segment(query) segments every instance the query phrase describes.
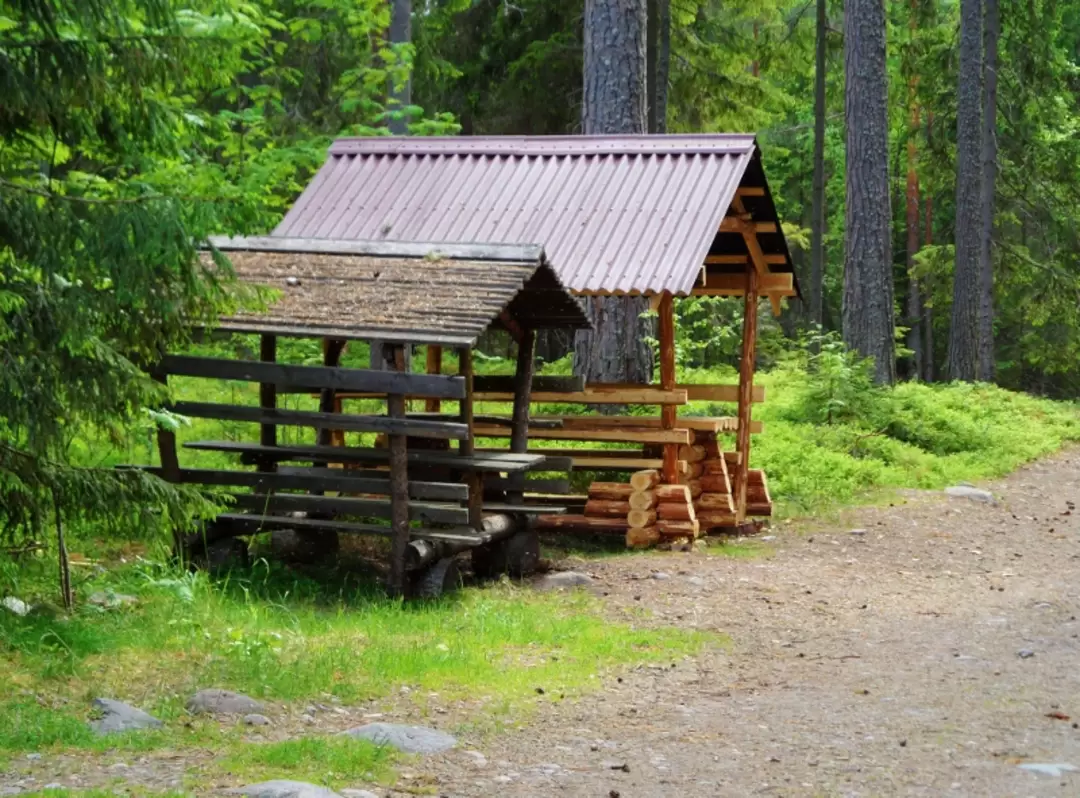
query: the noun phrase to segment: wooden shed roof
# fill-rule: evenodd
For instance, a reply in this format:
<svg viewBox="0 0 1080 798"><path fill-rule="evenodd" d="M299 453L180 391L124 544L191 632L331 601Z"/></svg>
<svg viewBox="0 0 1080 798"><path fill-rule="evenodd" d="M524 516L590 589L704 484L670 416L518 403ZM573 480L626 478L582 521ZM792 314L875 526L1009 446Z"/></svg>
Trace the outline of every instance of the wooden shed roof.
<svg viewBox="0 0 1080 798"><path fill-rule="evenodd" d="M227 255L240 281L275 290L275 296L264 311L239 311L222 319L220 327L229 331L462 346L473 344L486 327L513 324L526 328L586 328L590 325L580 304L562 285L546 260L541 246L464 245L270 237L239 238L212 237L209 244Z"/></svg>

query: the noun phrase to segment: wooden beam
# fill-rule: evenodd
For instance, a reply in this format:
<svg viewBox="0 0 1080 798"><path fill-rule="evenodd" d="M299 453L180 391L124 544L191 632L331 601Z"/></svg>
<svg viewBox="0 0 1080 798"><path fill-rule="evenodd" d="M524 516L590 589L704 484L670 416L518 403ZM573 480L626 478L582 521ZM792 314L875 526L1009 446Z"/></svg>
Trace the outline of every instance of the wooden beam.
<svg viewBox="0 0 1080 798"><path fill-rule="evenodd" d="M560 421L562 429L637 427L653 429L662 429L662 420L658 418L639 416L533 416L530 422ZM737 426L737 416L715 417L679 416L676 421L674 428L716 433L735 430ZM752 432L762 432L762 422L756 421L752 423Z"/></svg>
<svg viewBox="0 0 1080 798"><path fill-rule="evenodd" d="M276 384L264 382L260 384L260 407L263 412L273 413L276 407ZM276 361L276 336L265 334L260 337L260 359L264 362L272 363ZM275 446L277 441L277 429L275 424L270 418L261 419L260 434L260 443L265 446ZM270 471L274 469L275 464L267 463L259 470Z"/></svg>
<svg viewBox="0 0 1080 798"><path fill-rule="evenodd" d="M412 374L395 372L321 366L302 366L190 356L166 356L160 367L166 374L229 380L260 382L271 382L279 386L303 386L307 391L323 389L377 393L382 394L396 393L421 397L427 396L460 400L466 392L461 378L449 376Z"/></svg>
<svg viewBox="0 0 1080 798"><path fill-rule="evenodd" d="M762 186L739 186L736 191L736 197L761 197L765 196L765 188Z"/></svg>
<svg viewBox="0 0 1080 798"><path fill-rule="evenodd" d="M240 514L236 513L228 513L218 516L219 521L246 530L246 534L256 533L264 529L283 528L309 529L315 531L355 534L391 535L391 526L376 524L366 524L322 519ZM472 546L478 546L490 541L490 535L476 535L472 530L465 528L439 529L411 528L410 535L416 538L461 543Z"/></svg>
<svg viewBox="0 0 1080 798"><path fill-rule="evenodd" d="M778 317L782 312L782 300L780 295L774 294L768 295L773 315Z"/></svg>
<svg viewBox="0 0 1080 798"><path fill-rule="evenodd" d="M535 363L534 357L536 337L535 330L530 328L523 331L519 340L514 381L514 396L510 437L510 452L515 453L527 453L530 433L529 424L530 399ZM510 476L513 487L507 494L511 502L523 503L525 484L525 474L521 473ZM474 434L480 434L479 429L474 423Z"/></svg>
<svg viewBox="0 0 1080 798"><path fill-rule="evenodd" d="M747 255L708 255L705 259L705 265L745 265L751 262ZM784 265L788 262L784 255L766 254L765 256L766 263L773 265Z"/></svg>
<svg viewBox="0 0 1080 798"><path fill-rule="evenodd" d="M400 434L389 434L390 497L390 516L392 531L389 586L391 595L397 597L405 594L406 560L409 538L409 523L411 514L408 491L408 461L405 436ZM406 421L406 400L403 393L392 393L387 396L387 408L389 416L399 421ZM404 370L404 347L400 344L393 344L388 347L392 354L394 365L397 369Z"/></svg>
<svg viewBox="0 0 1080 798"><path fill-rule="evenodd" d="M649 429L622 427L602 427L591 429L563 429L529 428L528 437L534 440L567 440L665 444L684 445L692 442L689 429ZM494 438L512 438L512 434L505 428L499 425L474 424L474 433L477 437Z"/></svg>
<svg viewBox="0 0 1080 798"><path fill-rule="evenodd" d="M258 494L236 494L235 507L260 513L308 512L331 516L348 516L382 518L390 518L395 540L398 532L393 481L391 481L391 495L387 498L366 498L280 493ZM440 503L408 502L407 498L403 506L407 515L404 528L408 536L409 520L433 523L464 524L467 519L467 510L454 504Z"/></svg>
<svg viewBox="0 0 1080 798"><path fill-rule="evenodd" d="M442 356L443 350L441 346L431 345L426 346L426 372L429 374L441 375L442 367ZM430 398L425 401L425 410L428 412L439 412L441 409L441 401L437 398Z"/></svg>
<svg viewBox="0 0 1080 798"><path fill-rule="evenodd" d="M531 403L627 404L661 405L666 404L682 405L688 401L686 392L681 390L665 391L661 389L647 386L614 386L602 384L588 385L584 391L568 392L532 392ZM501 392L479 392L475 394L475 401L492 402L513 402L513 394Z"/></svg>
<svg viewBox="0 0 1080 798"><path fill-rule="evenodd" d="M475 447L475 425L474 414L475 392L473 351L470 347L459 348L459 373L466 386L465 395L459 406L461 420L469 429L468 439L460 441L458 452L463 455L472 455ZM483 478L480 474L470 471L464 473L463 480L468 487L468 523L475 530L480 530L482 526Z"/></svg>
<svg viewBox="0 0 1080 798"><path fill-rule="evenodd" d="M674 323L673 298L670 292L664 292L658 309L659 323L658 328L661 389L669 391L674 389L676 381L675 327ZM676 441L666 441L663 451L662 479L669 484L676 482L678 478L677 470L678 452ZM675 405L663 405L661 409L661 431L666 434L675 433L674 427L677 411Z"/></svg>
<svg viewBox="0 0 1080 798"><path fill-rule="evenodd" d="M738 385L706 384L677 384L673 393L685 393L689 401L738 402ZM635 386L631 384L615 383L589 384L587 390L609 389L614 390L639 390L647 388L657 389L653 386ZM752 396L753 402L765 402L765 391L763 386L755 386ZM549 401L571 401L566 399ZM540 401L534 396L533 402Z"/></svg>
<svg viewBox="0 0 1080 798"><path fill-rule="evenodd" d="M530 381L530 392L570 392L584 390L585 386L584 378L579 376L545 375L534 375ZM475 375L473 380L475 392L512 392L516 390L517 380L516 375Z"/></svg>
<svg viewBox="0 0 1080 798"><path fill-rule="evenodd" d="M756 349L758 297L757 292L757 272L751 269L748 273L748 284L744 302L744 317L742 351L740 366L738 413L739 424L737 433L736 450L740 456L735 469L735 478L733 487L737 521L741 523L746 518L746 500L750 443L750 429Z"/></svg>
<svg viewBox="0 0 1080 798"><path fill-rule="evenodd" d="M508 311L504 310L499 313L499 319L510 335L516 343L520 344L523 339L524 331L520 325L512 318Z"/></svg>
<svg viewBox="0 0 1080 798"><path fill-rule="evenodd" d="M719 232L744 234L742 233L749 232L760 234L763 233L776 233L778 230L776 223L772 222L747 222L737 216L726 216L721 223L719 228Z"/></svg>
<svg viewBox="0 0 1080 798"><path fill-rule="evenodd" d="M745 274L707 272L705 280L701 288L708 290L728 290L737 291L741 294L745 292L747 285L747 280ZM780 292L789 292L789 295L794 296L794 275L790 273L770 273L763 275L759 275L758 290L759 294L768 294Z"/></svg>
<svg viewBox="0 0 1080 798"><path fill-rule="evenodd" d="M461 439L468 436L468 428L462 424L409 418L397 419L386 416L368 415L356 415L333 412L291 410L198 402L178 402L170 408L178 414L194 417L261 423L263 427L279 425L312 427L316 428L406 435L411 437L441 439ZM276 439L269 442L261 438L262 445L276 445Z"/></svg>

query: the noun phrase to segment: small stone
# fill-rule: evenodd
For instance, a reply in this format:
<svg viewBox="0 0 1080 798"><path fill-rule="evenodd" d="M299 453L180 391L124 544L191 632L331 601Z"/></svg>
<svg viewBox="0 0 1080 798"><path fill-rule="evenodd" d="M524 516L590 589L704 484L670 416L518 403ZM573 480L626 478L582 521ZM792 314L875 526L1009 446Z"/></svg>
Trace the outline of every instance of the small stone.
<svg viewBox="0 0 1080 798"><path fill-rule="evenodd" d="M29 761L38 761L42 759L42 755L39 753L31 753L26 755L26 759Z"/></svg>
<svg viewBox="0 0 1080 798"><path fill-rule="evenodd" d="M316 723L315 717L309 714L305 713L300 716L300 720L304 723L310 725Z"/></svg>
<svg viewBox="0 0 1080 798"><path fill-rule="evenodd" d="M326 788L309 783L289 780L273 780L230 790L229 794L249 796L247 798L342 798L339 794Z"/></svg>
<svg viewBox="0 0 1080 798"><path fill-rule="evenodd" d="M655 572L651 574L651 578L655 580L662 581L668 580L672 577L670 575L664 572Z"/></svg>
<svg viewBox="0 0 1080 798"><path fill-rule="evenodd" d="M685 581L689 584L693 586L701 587L705 585L705 581L703 578L696 576L687 577Z"/></svg>
<svg viewBox="0 0 1080 798"><path fill-rule="evenodd" d="M868 530L860 528L850 530L849 534L855 536L865 536Z"/></svg>
<svg viewBox="0 0 1080 798"><path fill-rule="evenodd" d="M482 768L487 766L488 762L486 758L481 752L473 750L467 750L463 752L472 759L475 766Z"/></svg>
<svg viewBox="0 0 1080 798"><path fill-rule="evenodd" d="M595 583L593 578L585 574L572 571L564 571L545 574L533 583L533 587L538 590L550 590L589 586Z"/></svg>
<svg viewBox="0 0 1080 798"><path fill-rule="evenodd" d="M188 711L194 714L234 714L257 713L262 711L264 707L261 703L245 695L221 689L205 689L199 691L188 701L187 706Z"/></svg>
<svg viewBox="0 0 1080 798"><path fill-rule="evenodd" d="M988 491L962 484L954 486L945 489L945 493L952 498L963 498L982 503L989 504L995 504L997 503L992 493Z"/></svg>
<svg viewBox="0 0 1080 798"><path fill-rule="evenodd" d="M243 720L246 725L251 726L265 726L270 724L270 720L265 715L254 713L243 716Z"/></svg>
<svg viewBox="0 0 1080 798"><path fill-rule="evenodd" d="M296 287L300 285L301 281L297 277L293 276L288 276L285 281L289 287Z"/></svg>
<svg viewBox="0 0 1080 798"><path fill-rule="evenodd" d="M1055 778L1061 778L1065 772L1076 772L1080 769L1068 763L1026 763L1018 766L1021 769L1030 772L1048 776Z"/></svg>
<svg viewBox="0 0 1080 798"><path fill-rule="evenodd" d="M1017 656L1022 659L1030 658L1035 656L1035 652L1030 649L1022 649L1017 652Z"/></svg>
<svg viewBox="0 0 1080 798"><path fill-rule="evenodd" d="M432 754L453 748L457 743L456 738L443 732L426 727L389 723L377 722L367 724L341 733L341 735L370 741L378 745L388 745L404 753L417 754Z"/></svg>
<svg viewBox="0 0 1080 798"><path fill-rule="evenodd" d="M98 698L93 701L94 708L101 711L104 715L99 719L91 722L90 725L94 732L101 735L152 728L159 728L164 725L160 720L139 709L122 702L105 698Z"/></svg>
<svg viewBox="0 0 1080 798"><path fill-rule="evenodd" d="M348 788L339 790L339 794L344 798L379 798L379 796L375 793L365 789L353 789Z"/></svg>
<svg viewBox="0 0 1080 798"><path fill-rule="evenodd" d="M24 617L31 611L31 606L17 597L9 596L0 600L0 605L17 616Z"/></svg>
<svg viewBox="0 0 1080 798"><path fill-rule="evenodd" d="M115 609L135 605L139 602L136 597L129 595L117 593L111 591L97 591L93 593L88 597L87 602L92 605L105 609Z"/></svg>
<svg viewBox="0 0 1080 798"><path fill-rule="evenodd" d="M759 539L764 542L769 542L774 541L778 538L774 535L765 535Z"/></svg>

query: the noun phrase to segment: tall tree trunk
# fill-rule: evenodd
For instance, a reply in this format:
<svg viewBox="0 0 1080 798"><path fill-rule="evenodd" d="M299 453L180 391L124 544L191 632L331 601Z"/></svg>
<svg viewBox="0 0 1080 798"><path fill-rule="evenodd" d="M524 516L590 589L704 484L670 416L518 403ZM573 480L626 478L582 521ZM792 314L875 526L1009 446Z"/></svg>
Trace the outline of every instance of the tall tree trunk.
<svg viewBox="0 0 1080 798"><path fill-rule="evenodd" d="M585 134L638 134L646 132L646 0L586 0L584 24L584 82L583 127ZM574 372L592 382L625 382L648 383L652 377L652 356L645 339L651 332L651 324L640 316L648 310L648 300L641 297L595 297L586 302L587 313L594 325L594 331L578 331L575 337Z"/></svg>
<svg viewBox="0 0 1080 798"><path fill-rule="evenodd" d="M932 382L935 378L935 357L933 323L933 309L924 303L922 323L923 335L923 349L924 353L922 379L926 382ZM924 202L924 220L923 229L925 247L933 246L933 197L930 192L926 192L923 198ZM933 112L928 110L926 122L926 141L928 150L932 150Z"/></svg>
<svg viewBox="0 0 1080 798"><path fill-rule="evenodd" d="M1000 29L999 0L985 0L984 35L984 70L982 150L982 202L981 215L982 235L980 255L979 308L979 358L978 379L991 383L995 378L993 286L993 246L997 162L996 111L998 48Z"/></svg>
<svg viewBox="0 0 1080 798"><path fill-rule="evenodd" d="M955 237L955 263L952 310L947 361L948 374L951 379L973 381L979 376L980 244L982 220L980 152L981 148L981 127L980 114L981 94L982 0L961 0L959 67L957 95L957 159Z"/></svg>
<svg viewBox="0 0 1080 798"><path fill-rule="evenodd" d="M402 111L399 118L391 118L388 123L389 131L395 135L406 135L408 128L408 121L403 109L411 104L411 65L410 74L401 85L396 84L392 78L388 81L388 96L391 101L387 108L392 111ZM391 44L407 44L411 42L411 20L412 4L411 0L389 0L391 4L391 19L387 37Z"/></svg>
<svg viewBox="0 0 1080 798"><path fill-rule="evenodd" d="M822 313L823 293L825 214L825 162L824 155L826 112L826 70L827 0L817 0L815 71L814 135L811 236L811 264L809 294L809 322L821 326L823 321Z"/></svg>
<svg viewBox="0 0 1080 798"><path fill-rule="evenodd" d="M907 147L906 206L906 262L908 277L907 321L908 325L907 345L912 352L910 379L919 380L923 372L923 332L921 328L923 304L919 283L914 274L915 258L920 245L919 226L919 187L917 169L917 153L916 138L920 132L920 111L917 94L918 78L916 72L912 67L908 80L908 101L909 121ZM909 28L913 39L916 28L917 0L910 2L910 17Z"/></svg>
<svg viewBox="0 0 1080 798"><path fill-rule="evenodd" d="M646 80L647 92L647 133L666 133L667 86L670 60L670 0L647 0L647 76Z"/></svg>
<svg viewBox="0 0 1080 798"><path fill-rule="evenodd" d="M886 20L883 0L848 0L845 16L845 121L847 138L846 155L846 232L843 309L843 337L849 347L874 360L874 377L880 383L891 383L895 379L893 296L888 159L886 48Z"/></svg>

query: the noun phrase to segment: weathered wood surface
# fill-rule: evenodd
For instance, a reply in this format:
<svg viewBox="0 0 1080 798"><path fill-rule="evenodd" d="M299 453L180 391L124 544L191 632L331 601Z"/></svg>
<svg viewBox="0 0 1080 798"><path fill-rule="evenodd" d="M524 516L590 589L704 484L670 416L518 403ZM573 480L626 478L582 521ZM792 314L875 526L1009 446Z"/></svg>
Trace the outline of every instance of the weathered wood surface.
<svg viewBox="0 0 1080 798"><path fill-rule="evenodd" d="M274 446L277 442L277 431L275 423L272 419L264 417L263 414L268 413L272 415L276 406L276 386L271 383L260 383L260 407L262 411L259 419L261 423L260 432L260 444L267 446ZM260 338L260 360L272 363L276 361L276 336L263 334ZM272 470L274 464L268 463L263 466L263 470Z"/></svg>
<svg viewBox="0 0 1080 798"><path fill-rule="evenodd" d="M374 449L354 447L292 445L272 447L266 447L256 444L228 441L195 441L184 444L185 448L208 451L217 451L256 457L268 457L278 461L306 461L386 463L389 459L389 452L385 449ZM446 452L415 451L407 453L408 461L413 464L443 466L465 471L498 472L513 472L523 470L541 470L549 464L541 454L514 455L503 453L486 453L472 456ZM552 470L560 470L553 465Z"/></svg>
<svg viewBox="0 0 1080 798"><path fill-rule="evenodd" d="M403 434L389 434L390 508L390 516L392 533L389 586L392 595L401 596L405 594L406 560L409 537L409 521L413 519L420 520L440 520L428 515L419 515L424 512L416 503L410 503L408 493L408 476L407 439ZM387 414L397 422L406 422L406 401L403 393L392 393L387 396ZM392 364L399 375L406 370L404 346L395 343L390 349ZM470 522L468 511L462 515L460 508L454 508L454 518L450 523ZM478 531L477 525L469 524Z"/></svg>
<svg viewBox="0 0 1080 798"><path fill-rule="evenodd" d="M460 377L323 366L305 366L191 356L170 355L164 358L159 367L162 372L171 375L235 380L275 384L279 392L309 392L322 389L342 391L372 392L382 394L398 393L421 397L435 397L447 399L463 399L466 387Z"/></svg>
<svg viewBox="0 0 1080 798"><path fill-rule="evenodd" d="M369 534L387 536L391 535L391 527L387 525L348 522L329 519L319 519L228 513L218 516L218 521L245 528L254 533L263 529L280 528L310 529L357 534ZM477 534L467 527L451 529L431 529L412 527L409 534L414 538L460 542L472 545L482 545L491 541L491 536L484 534Z"/></svg>
<svg viewBox="0 0 1080 798"><path fill-rule="evenodd" d="M668 502L658 504L656 512L659 519L664 520L676 520L695 521L696 517L693 506L688 502Z"/></svg>
<svg viewBox="0 0 1080 798"><path fill-rule="evenodd" d="M534 522L537 529L577 529L601 532L615 532L622 533L629 528L625 518L614 518L592 517L576 514L568 514L564 515L538 515Z"/></svg>
<svg viewBox="0 0 1080 798"><path fill-rule="evenodd" d="M598 481L592 483L588 489L588 494L591 499L611 500L626 501L636 491L631 484L615 482L604 482Z"/></svg>
<svg viewBox="0 0 1080 798"><path fill-rule="evenodd" d="M676 384L675 329L673 309L673 298L670 292L663 292L658 309L659 323L659 350L661 389L672 390ZM677 464L679 458L679 449L673 445L676 441L665 441L666 445L663 450L662 476L666 483L675 483L678 477ZM663 430L674 430L678 410L672 405L664 405L661 409L661 426ZM690 444L691 438L686 441L677 441L682 444Z"/></svg>
<svg viewBox="0 0 1080 798"><path fill-rule="evenodd" d="M758 290L758 269L747 269L747 289L744 299L744 317L737 414L739 421L736 444L736 450L741 457L736 465L732 489L737 519L740 523L746 516L746 493L750 443L750 427L754 389L753 381L755 370L757 330Z"/></svg>
<svg viewBox="0 0 1080 798"><path fill-rule="evenodd" d="M586 503L584 510L584 514L589 516L612 517L617 517L626 518L630 510L629 501L621 500L616 500L594 499L590 498Z"/></svg>
<svg viewBox="0 0 1080 798"><path fill-rule="evenodd" d="M392 518L392 498L365 498L279 493L267 494L235 494L236 505L250 511L271 513L294 512L306 512L379 518ZM459 506L448 504L434 504L422 502L406 502L407 514L406 523L411 520L450 524L466 524L468 519L467 511Z"/></svg>
<svg viewBox="0 0 1080 798"><path fill-rule="evenodd" d="M627 521L630 527L646 527L655 525L657 518L657 510L643 510L631 509L627 514Z"/></svg>
<svg viewBox="0 0 1080 798"><path fill-rule="evenodd" d="M696 538L700 532L700 526L697 520L690 521L684 520L668 520L658 519L656 525L661 537L666 538L676 538L683 537Z"/></svg>
<svg viewBox="0 0 1080 798"><path fill-rule="evenodd" d="M637 510L648 510L654 508L658 502L654 490L646 490L644 491L636 491L630 495L628 501L632 509Z"/></svg>
<svg viewBox="0 0 1080 798"><path fill-rule="evenodd" d="M632 548L644 548L652 546L660 541L660 531L655 525L646 527L631 527L627 529L625 538L627 547Z"/></svg>
<svg viewBox="0 0 1080 798"><path fill-rule="evenodd" d="M636 404L659 405L669 404L682 405L688 403L687 392L683 390L666 391L648 386L615 386L614 385L588 385L584 391L568 392L555 392L541 391L533 392L530 400L534 403L622 404ZM499 402L511 402L514 394L506 392L478 392L475 397L476 401Z"/></svg>
<svg viewBox="0 0 1080 798"><path fill-rule="evenodd" d="M459 423L373 415L358 415L330 412L277 409L214 403L184 401L175 403L171 408L176 413L192 417L288 426L299 426L391 434L401 434L411 437L441 439L462 439L468 436L468 427Z"/></svg>
<svg viewBox="0 0 1080 798"><path fill-rule="evenodd" d="M542 426L530 427L527 437L538 440L572 440L629 443L659 443L688 444L691 439L691 431L684 429L673 429L669 430L625 427L620 428L598 427L593 429L575 428L550 429ZM474 429L475 433L478 437L497 438L511 437L512 433L508 430L497 425L476 423Z"/></svg>
<svg viewBox="0 0 1080 798"><path fill-rule="evenodd" d="M676 502L688 503L691 499L689 487L682 485L665 485L656 485L653 490L659 503Z"/></svg>
<svg viewBox="0 0 1080 798"><path fill-rule="evenodd" d="M736 403L739 397L737 385L705 384L676 384L672 392L679 394L685 393L688 401L707 401ZM586 387L586 391L602 392L607 391L615 392L622 391L663 391L657 386L644 386L627 383L589 383ZM764 386L755 386L752 396L754 403L760 403L765 401L765 391ZM664 404L661 402L646 402L646 404ZM557 399L549 401L574 401ZM674 404L685 404L676 401Z"/></svg>
<svg viewBox="0 0 1080 798"><path fill-rule="evenodd" d="M637 472L631 476L630 483L633 488L640 491L647 490L658 484L660 480L660 473L656 470L650 469Z"/></svg>
<svg viewBox="0 0 1080 798"><path fill-rule="evenodd" d="M658 429L662 428L662 419L643 416L609 416L591 415L569 416L533 415L529 423L536 425L545 422L559 422L563 429L619 427L625 426ZM737 427L737 417L731 416L708 417L678 416L672 428L691 430L695 432L734 432ZM761 432L763 428L761 422L754 422L751 428L752 432Z"/></svg>

